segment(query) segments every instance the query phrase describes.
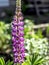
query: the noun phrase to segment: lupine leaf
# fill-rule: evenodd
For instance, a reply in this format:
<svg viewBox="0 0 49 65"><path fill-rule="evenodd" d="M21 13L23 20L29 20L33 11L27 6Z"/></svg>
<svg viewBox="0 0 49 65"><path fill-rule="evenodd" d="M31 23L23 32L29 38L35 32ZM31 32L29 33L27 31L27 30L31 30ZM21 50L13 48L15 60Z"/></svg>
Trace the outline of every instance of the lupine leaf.
<svg viewBox="0 0 49 65"><path fill-rule="evenodd" d="M12 65L13 63L13 62L9 60L9 61L6 62L6 65Z"/></svg>
<svg viewBox="0 0 49 65"><path fill-rule="evenodd" d="M5 62L3 58L0 58L0 65L5 65Z"/></svg>

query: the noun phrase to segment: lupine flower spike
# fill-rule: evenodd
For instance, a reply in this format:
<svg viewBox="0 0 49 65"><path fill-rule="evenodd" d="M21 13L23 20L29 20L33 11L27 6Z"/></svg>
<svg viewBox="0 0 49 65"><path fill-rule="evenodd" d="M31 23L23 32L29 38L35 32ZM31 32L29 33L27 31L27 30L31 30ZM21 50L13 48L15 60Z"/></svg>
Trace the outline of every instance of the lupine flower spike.
<svg viewBox="0 0 49 65"><path fill-rule="evenodd" d="M21 64L24 60L25 54L24 41L24 33L23 29L24 31L24 26L23 17L21 11L21 0L17 0L16 3L17 7L16 5L16 13L13 19L12 24L12 39L13 51L14 63L20 63Z"/></svg>

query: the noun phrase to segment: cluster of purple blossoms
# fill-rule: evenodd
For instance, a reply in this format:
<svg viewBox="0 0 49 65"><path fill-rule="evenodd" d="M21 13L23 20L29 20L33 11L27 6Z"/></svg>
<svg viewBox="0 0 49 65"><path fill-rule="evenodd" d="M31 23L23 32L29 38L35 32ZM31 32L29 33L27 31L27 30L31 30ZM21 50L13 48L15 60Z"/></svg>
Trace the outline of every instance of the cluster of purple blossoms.
<svg viewBox="0 0 49 65"><path fill-rule="evenodd" d="M25 54L24 41L24 33L23 29L24 31L24 26L23 17L21 12L18 12L14 17L12 24L12 40L13 50L14 62L15 63L22 63L24 60Z"/></svg>

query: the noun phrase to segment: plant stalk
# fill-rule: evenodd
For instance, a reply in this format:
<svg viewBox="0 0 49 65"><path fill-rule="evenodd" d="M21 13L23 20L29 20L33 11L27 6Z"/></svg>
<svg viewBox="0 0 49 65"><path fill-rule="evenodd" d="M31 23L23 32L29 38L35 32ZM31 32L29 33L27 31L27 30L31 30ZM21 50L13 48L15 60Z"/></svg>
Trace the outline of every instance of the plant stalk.
<svg viewBox="0 0 49 65"><path fill-rule="evenodd" d="M13 65L22 65L20 63L16 63Z"/></svg>
<svg viewBox="0 0 49 65"><path fill-rule="evenodd" d="M21 12L21 0L16 0L16 12Z"/></svg>

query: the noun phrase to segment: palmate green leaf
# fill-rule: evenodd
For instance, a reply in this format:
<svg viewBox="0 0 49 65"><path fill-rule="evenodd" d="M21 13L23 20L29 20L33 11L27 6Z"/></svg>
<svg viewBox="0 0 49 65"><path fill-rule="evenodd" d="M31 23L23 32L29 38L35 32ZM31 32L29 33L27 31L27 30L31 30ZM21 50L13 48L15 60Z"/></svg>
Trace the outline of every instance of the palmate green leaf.
<svg viewBox="0 0 49 65"><path fill-rule="evenodd" d="M6 65L13 65L13 62L9 60L9 61L6 62Z"/></svg>
<svg viewBox="0 0 49 65"><path fill-rule="evenodd" d="M31 65L40 65L45 61L44 57L38 56L38 54L35 54L34 56L34 53L31 61Z"/></svg>
<svg viewBox="0 0 49 65"><path fill-rule="evenodd" d="M10 60L5 63L4 59L1 57L0 60L0 65L13 65L13 61L10 61Z"/></svg>
<svg viewBox="0 0 49 65"><path fill-rule="evenodd" d="M45 58L46 57L40 56L37 54L33 54L32 56L28 56L27 55L26 60L22 65L39 65L44 64L42 63L46 61Z"/></svg>
<svg viewBox="0 0 49 65"><path fill-rule="evenodd" d="M40 65L46 60L43 59L39 61L35 64L38 65L36 64Z"/></svg>
<svg viewBox="0 0 49 65"><path fill-rule="evenodd" d="M23 65L39 65L44 64L42 63L46 61L45 58L46 57L40 56L38 54L34 54L30 56L28 56L26 57L27 61L24 62Z"/></svg>
<svg viewBox="0 0 49 65"><path fill-rule="evenodd" d="M31 61L31 65L33 65L37 58L38 58L38 54L33 54L32 57Z"/></svg>
<svg viewBox="0 0 49 65"><path fill-rule="evenodd" d="M40 58L36 60L35 61L33 65L38 65L43 63L44 61L44 59L42 58Z"/></svg>
<svg viewBox="0 0 49 65"><path fill-rule="evenodd" d="M3 58L0 58L0 65L5 65L5 62Z"/></svg>

